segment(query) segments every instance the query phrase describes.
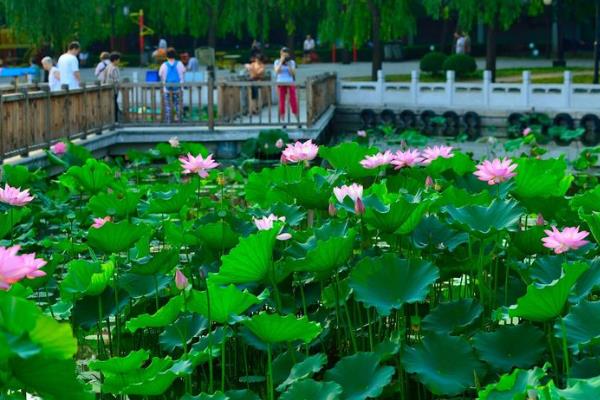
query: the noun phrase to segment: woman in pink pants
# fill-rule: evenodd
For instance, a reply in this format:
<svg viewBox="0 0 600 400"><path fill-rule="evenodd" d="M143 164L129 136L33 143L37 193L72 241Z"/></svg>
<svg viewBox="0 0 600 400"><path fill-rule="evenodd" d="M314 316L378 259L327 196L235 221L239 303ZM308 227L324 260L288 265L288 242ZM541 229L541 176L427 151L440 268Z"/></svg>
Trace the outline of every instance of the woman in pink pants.
<svg viewBox="0 0 600 400"><path fill-rule="evenodd" d="M278 85L279 99L279 116L280 120L285 121L286 97L289 96L289 101L292 113L296 116L296 119L299 123L299 115L296 88L293 84L295 81L295 76L296 64L291 58L288 47L283 47L280 52L280 58L274 62L274 69L276 76L276 82L286 84L284 85Z"/></svg>

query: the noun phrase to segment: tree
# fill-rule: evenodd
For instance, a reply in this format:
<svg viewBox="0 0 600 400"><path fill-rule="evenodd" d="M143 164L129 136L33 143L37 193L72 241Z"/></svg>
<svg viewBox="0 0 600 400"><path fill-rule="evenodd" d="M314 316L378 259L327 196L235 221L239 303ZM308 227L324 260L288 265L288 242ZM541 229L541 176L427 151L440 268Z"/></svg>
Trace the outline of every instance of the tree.
<svg viewBox="0 0 600 400"><path fill-rule="evenodd" d="M110 34L109 13L108 1L104 0L31 0L27 1L19 0L0 0L6 23L22 40L36 45L49 44L58 50L64 50L68 41L79 40L84 45L94 41L108 38Z"/></svg>
<svg viewBox="0 0 600 400"><path fill-rule="evenodd" d="M382 41L395 39L415 31L415 9L417 2L412 0L326 0L325 7L325 15L320 27L321 38L330 43L335 43L340 39L347 48L353 45L361 46L371 40L373 50L371 80L377 80L377 73L382 67L383 60Z"/></svg>
<svg viewBox="0 0 600 400"><path fill-rule="evenodd" d="M480 20L487 25L486 64L486 69L492 71L492 79L495 80L497 52L496 38L498 29L507 29L521 16L524 6L524 0L488 0L484 1L476 0L424 0L424 4L428 13L437 20L445 6L458 14L459 25L462 29L467 31L471 29L474 23ZM539 12L541 0L535 0L529 3L528 7L529 13L535 13Z"/></svg>

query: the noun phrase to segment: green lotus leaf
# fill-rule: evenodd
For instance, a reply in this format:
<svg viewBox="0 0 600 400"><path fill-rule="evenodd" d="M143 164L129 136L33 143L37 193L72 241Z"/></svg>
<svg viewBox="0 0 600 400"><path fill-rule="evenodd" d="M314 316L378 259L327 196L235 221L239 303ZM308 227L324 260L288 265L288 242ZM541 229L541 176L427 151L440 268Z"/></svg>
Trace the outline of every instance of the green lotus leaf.
<svg viewBox="0 0 600 400"><path fill-rule="evenodd" d="M284 391L289 386L298 381L300 381L310 377L321 370L327 362L327 357L324 353L319 353L306 358L292 367L289 376L277 388L278 391Z"/></svg>
<svg viewBox="0 0 600 400"><path fill-rule="evenodd" d="M273 385L276 386L280 384L286 380L290 373L293 367L298 363L303 361L307 356L306 354L299 352L293 348L290 351L289 347L287 351L282 352L273 359L272 366ZM265 348L266 351L266 345Z"/></svg>
<svg viewBox="0 0 600 400"><path fill-rule="evenodd" d="M98 249L106 253L118 253L129 249L148 232L149 228L143 225L139 225L133 224L127 221L122 221L118 223L107 222L100 228L90 228L88 235L88 242L91 247Z"/></svg>
<svg viewBox="0 0 600 400"><path fill-rule="evenodd" d="M390 359L400 351L401 347L401 339L398 334L375 345L373 351L379 358L381 362L386 361Z"/></svg>
<svg viewBox="0 0 600 400"><path fill-rule="evenodd" d="M154 193L152 198L149 201L147 209L144 211L148 214L166 214L179 213L180 210L190 202L190 200L195 198L194 194L198 184L191 183L186 185L180 185L174 190L167 192L160 192Z"/></svg>
<svg viewBox="0 0 600 400"><path fill-rule="evenodd" d="M353 289L355 298L370 307L375 307L380 315L388 316L392 309L400 309L406 303L413 303L422 301L426 298L430 287L439 277L439 270L429 262L415 259L402 259L393 254L386 254L378 258L364 258L355 266L350 274L350 281L349 286Z"/></svg>
<svg viewBox="0 0 600 400"><path fill-rule="evenodd" d="M436 249L446 249L452 251L461 244L468 242L468 234L465 232L460 232L443 223L437 218L433 216L428 216L423 219L412 233L411 237L413 245L420 249L426 248L431 246Z"/></svg>
<svg viewBox="0 0 600 400"><path fill-rule="evenodd" d="M31 172L26 166L22 165L18 165L4 164L2 167L2 173L3 181L11 186L25 188L32 181L35 179L34 173Z"/></svg>
<svg viewBox="0 0 600 400"><path fill-rule="evenodd" d="M107 360L92 360L89 365L92 370L100 371L105 374L124 374L131 370L141 368L150 355L150 351L141 349L143 350L134 351L130 352L126 357L113 357Z"/></svg>
<svg viewBox="0 0 600 400"><path fill-rule="evenodd" d="M366 208L366 218L367 222L384 233L408 234L415 229L428 209L430 204L428 200L423 200L416 202L410 202L399 196L396 200L389 204L389 209L386 213L381 213L371 208Z"/></svg>
<svg viewBox="0 0 600 400"><path fill-rule="evenodd" d="M166 273L179 264L179 249L169 249L171 250L166 250L153 254L152 257L146 257L136 261L131 269L131 273L142 275L154 275L160 273Z"/></svg>
<svg viewBox="0 0 600 400"><path fill-rule="evenodd" d="M570 264L563 264L564 274L558 279L549 284L543 285L530 284L527 289L527 293L522 297L518 299L517 304L509 307L509 316L524 318L529 320L543 322L555 318L561 313L571 291L578 279L590 266L580 262Z"/></svg>
<svg viewBox="0 0 600 400"><path fill-rule="evenodd" d="M454 334L463 330L479 318L483 311L482 305L473 299L462 299L456 301L441 303L434 309L422 320L421 325L423 329L439 333Z"/></svg>
<svg viewBox="0 0 600 400"><path fill-rule="evenodd" d="M569 313L562 320L565 330L564 335L566 335L567 342L574 354L578 354L581 348L584 348L593 343L598 343L600 340L600 301L592 302L583 300L582 302L571 307ZM563 330L562 323L557 321L554 326L554 331L557 338L563 338Z"/></svg>
<svg viewBox="0 0 600 400"><path fill-rule="evenodd" d="M476 194L452 185L445 189L434 202L431 208L437 210L446 206L453 206L457 208L468 206L479 205L484 206L491 203L492 199L488 191L482 191Z"/></svg>
<svg viewBox="0 0 600 400"><path fill-rule="evenodd" d="M130 332L134 333L139 329L151 327L153 328L164 327L174 322L179 315L184 305L184 298L181 296L177 296L172 298L163 306L153 314L142 314L133 318L127 322L126 327Z"/></svg>
<svg viewBox="0 0 600 400"><path fill-rule="evenodd" d="M100 193L93 196L88 203L88 207L96 216L101 217L108 216L108 215L122 218L126 218L131 215L135 214L138 205L143 194L144 193L138 192L126 191L122 193L112 192L114 193Z"/></svg>
<svg viewBox="0 0 600 400"><path fill-rule="evenodd" d="M260 400L259 396L255 393L247 389L242 389L244 390L230 390L225 392L225 394L229 399L230 400Z"/></svg>
<svg viewBox="0 0 600 400"><path fill-rule="evenodd" d="M307 209L327 209L329 203L329 199L333 190L331 186L324 177L319 172L326 174L324 170L320 171L317 167L313 167L300 180L282 185L282 189L284 190L296 200L297 204L301 205Z"/></svg>
<svg viewBox="0 0 600 400"><path fill-rule="evenodd" d="M593 211L589 214L585 214L580 211L580 216L588 225L593 236L597 243L600 243L600 212Z"/></svg>
<svg viewBox="0 0 600 400"><path fill-rule="evenodd" d="M268 208L273 204L278 203L293 203L293 197L277 185L287 182L294 182L301 179L303 172L303 166L299 165L281 165L274 168L265 168L258 172L254 172L249 175L245 187L246 200L251 203L259 204L264 210ZM266 186L270 190L265 190Z"/></svg>
<svg viewBox="0 0 600 400"><path fill-rule="evenodd" d="M500 326L495 332L478 332L474 337L473 344L480 355L482 360L487 362L491 366L506 372L510 371L513 367L526 368L533 366L545 351L546 345L544 332L532 325L526 324L518 325L506 325Z"/></svg>
<svg viewBox="0 0 600 400"><path fill-rule="evenodd" d="M564 196L569 188L574 177L567 173L567 164L563 156L557 159L521 158L515 161L518 165L516 171L517 175L513 179L515 184L513 192L516 196L526 198L539 198L560 197Z"/></svg>
<svg viewBox="0 0 600 400"><path fill-rule="evenodd" d="M452 220L467 227L471 230L483 234L487 234L492 231L509 230L513 229L523 213L523 209L519 207L517 203L513 201L507 201L495 200L488 206L467 206L460 208L456 208L453 206L448 206L443 209L450 215Z"/></svg>
<svg viewBox="0 0 600 400"><path fill-rule="evenodd" d="M192 222L182 222L180 225L168 220L164 223L165 241L170 244L174 247L187 246L196 246L200 244L200 240L196 235L192 233Z"/></svg>
<svg viewBox="0 0 600 400"><path fill-rule="evenodd" d="M573 400L592 399L597 398L600 393L600 375L592 378L586 379L574 379L569 381L569 385L565 390L557 390L563 400Z"/></svg>
<svg viewBox="0 0 600 400"><path fill-rule="evenodd" d="M76 300L84 296L96 296L103 292L110 281L114 272L114 264L110 261L103 264L91 262L84 260L73 260L67 266L67 273L60 285L61 298L65 300Z"/></svg>
<svg viewBox="0 0 600 400"><path fill-rule="evenodd" d="M27 207L15 208L13 207L11 210L0 214L0 239L5 238L8 233L16 226L28 216L31 214L31 210Z"/></svg>
<svg viewBox="0 0 600 400"><path fill-rule="evenodd" d="M230 400L231 398L225 394L219 391L216 392L212 394L213 395L206 393L202 393L198 395L194 396L187 394L180 398L180 400Z"/></svg>
<svg viewBox="0 0 600 400"><path fill-rule="evenodd" d="M77 342L73 335L71 327L68 323L59 323L51 317L41 314L37 317L35 327L29 333L29 338L31 342L39 346L41 350L41 355L58 360L67 360L72 358L77 351Z"/></svg>
<svg viewBox="0 0 600 400"><path fill-rule="evenodd" d="M600 356L593 357L585 358L575 361L572 365L570 370L571 376L570 374L571 378L578 379L583 379L592 378L600 375Z"/></svg>
<svg viewBox="0 0 600 400"><path fill-rule="evenodd" d="M171 352L176 348L183 347L184 343L186 345L193 339L198 336L208 328L208 321L204 318L198 315L193 315L189 314L180 316L175 322L167 326L163 332L159 336L159 343L164 350Z"/></svg>
<svg viewBox="0 0 600 400"><path fill-rule="evenodd" d="M430 176L438 176L447 171L453 171L456 175L461 176L475 171L475 164L470 157L463 153L455 151L453 158L438 158L432 161L426 168L426 170Z"/></svg>
<svg viewBox="0 0 600 400"><path fill-rule="evenodd" d="M349 279L347 278L340 281L338 285L334 282L328 286L323 289L321 296L321 300L324 306L328 308L336 308L336 298L339 306L344 306L346 303L352 292L349 286Z"/></svg>
<svg viewBox="0 0 600 400"><path fill-rule="evenodd" d="M354 241L356 233L352 228L346 232L344 236L332 236L324 240L317 240L313 248L308 251L305 258L293 264L291 268L295 271L323 273L330 272L339 268L345 264L352 255L353 251Z"/></svg>
<svg viewBox="0 0 600 400"><path fill-rule="evenodd" d="M336 400L341 398L342 389L341 386L333 382L320 382L310 379L304 379L306 380L299 381L290 386L287 391L280 396L280 400Z"/></svg>
<svg viewBox="0 0 600 400"><path fill-rule="evenodd" d="M576 194L569 202L571 208L575 211L582 209L584 213L589 214L593 212L600 212L600 186L595 186L594 188L586 191L582 193Z"/></svg>
<svg viewBox="0 0 600 400"><path fill-rule="evenodd" d="M210 276L211 281L216 284L245 283L268 281L272 274L273 266L273 262L272 255L276 240L278 230L275 228L270 230L257 232L257 233L241 239L236 247L231 250L230 253L222 257L222 264L218 273Z"/></svg>
<svg viewBox="0 0 600 400"><path fill-rule="evenodd" d="M319 155L329 163L334 169L344 171L350 179L354 179L377 175L377 170L373 170L365 169L360 163L366 156L375 154L378 150L373 147L368 147L362 146L355 142L346 142L333 147L327 147L321 146L319 149Z"/></svg>
<svg viewBox="0 0 600 400"><path fill-rule="evenodd" d="M361 400L369 398L375 398L381 395L384 387L390 383L395 371L393 366L379 366L380 361L379 356L373 353L360 352L343 358L331 369L325 372L324 379L338 383L344 389L339 399L350 400Z"/></svg>
<svg viewBox="0 0 600 400"><path fill-rule="evenodd" d="M401 358L402 364L407 372L416 374L419 381L423 383L430 391L437 395L456 395L475 385L475 378L482 368L482 364L476 357L469 343L464 338L443 334L431 333L423 338L422 342L413 347L406 347Z"/></svg>
<svg viewBox="0 0 600 400"><path fill-rule="evenodd" d="M535 368L531 370L526 370L516 369L509 374L505 374L501 376L499 381L488 385L478 393L479 400L505 400L526 399L528 395L528 389L538 387L542 379L545 375L545 371L541 368Z"/></svg>
<svg viewBox="0 0 600 400"><path fill-rule="evenodd" d="M186 306L189 311L197 313L214 321L221 324L228 323L232 316L238 316L244 313L250 307L260 302L259 298L255 296L247 291L241 291L233 285L222 287L211 283L212 276L207 285L207 288L210 299L207 296L207 292L192 290L189 295ZM210 305L210 316L209 313L209 303Z"/></svg>
<svg viewBox="0 0 600 400"><path fill-rule="evenodd" d="M18 383L19 387L28 393L37 395L45 399L78 400L92 400L96 398L81 381L77 377L77 368L73 360L57 360L39 355L26 359L16 358L10 359L10 367L13 379Z"/></svg>
<svg viewBox="0 0 600 400"><path fill-rule="evenodd" d="M60 183L74 191L95 194L105 189L114 183L114 173L108 165L95 159L88 159L83 166L72 166L63 174L59 178Z"/></svg>
<svg viewBox="0 0 600 400"><path fill-rule="evenodd" d="M307 213L300 206L288 204L280 203L272 205L272 206L266 214L274 213L273 214L281 217L285 217L285 224L289 226L298 226L305 217Z"/></svg>
<svg viewBox="0 0 600 400"><path fill-rule="evenodd" d="M596 257L595 259L590 262L590 269L583 273L578 280L576 284L572 294L570 298L570 303L576 303L580 301L591 292L596 289L600 288L600 257Z"/></svg>
<svg viewBox="0 0 600 400"><path fill-rule="evenodd" d="M300 340L308 343L315 339L322 331L320 324L309 321L306 316L299 318L293 315L282 316L277 314L269 314L262 312L249 319L240 322L260 339L268 344L283 342L288 342Z"/></svg>
<svg viewBox="0 0 600 400"><path fill-rule="evenodd" d="M228 326L223 326L215 329L209 333L199 338L198 342L194 343L192 347L195 353L205 353L209 347L209 342L212 347L222 346L220 345L227 339L234 335L232 331Z"/></svg>
<svg viewBox="0 0 600 400"><path fill-rule="evenodd" d="M542 238L546 236L544 230L547 228L543 226L535 226L528 229L516 231L512 236L511 245L512 243L511 249L517 249L522 253L520 254L530 255L543 253L544 249L542 242Z"/></svg>
<svg viewBox="0 0 600 400"><path fill-rule="evenodd" d="M196 232L202 243L203 243L213 250L228 250L234 247L238 242L239 238L237 233L235 233L228 223L224 221L216 221L218 222L209 223L202 225Z"/></svg>

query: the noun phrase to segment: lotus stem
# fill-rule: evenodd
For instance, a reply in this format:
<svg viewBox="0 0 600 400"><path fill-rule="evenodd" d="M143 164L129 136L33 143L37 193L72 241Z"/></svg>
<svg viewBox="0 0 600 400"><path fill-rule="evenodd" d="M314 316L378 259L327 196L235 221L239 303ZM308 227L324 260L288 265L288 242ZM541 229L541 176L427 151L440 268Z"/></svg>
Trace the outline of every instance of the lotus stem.
<svg viewBox="0 0 600 400"><path fill-rule="evenodd" d="M366 309L367 313L367 317L368 329L369 339L370 351L372 352L374 348L373 337L372 327L372 323L370 313L370 308L368 308Z"/></svg>
<svg viewBox="0 0 600 400"><path fill-rule="evenodd" d="M270 400L274 400L273 382L272 365L272 360L271 345L267 343L267 354L268 358L267 373L267 398Z"/></svg>
<svg viewBox="0 0 600 400"><path fill-rule="evenodd" d="M566 379L567 381L570 377L570 366L568 346L567 342L566 327L564 320L564 318L560 318L561 324L562 347L563 353L563 358L564 372L566 375Z"/></svg>
<svg viewBox="0 0 600 400"><path fill-rule="evenodd" d="M208 339L209 361L209 393L214 393L213 370L213 358L212 335L212 331L211 308L210 301L209 288L206 284L207 308L208 330L209 334Z"/></svg>
<svg viewBox="0 0 600 400"><path fill-rule="evenodd" d="M225 369L226 357L225 353L226 349L225 350L226 344L226 335L224 335L222 344L221 349L221 391L225 393L225 373L226 373Z"/></svg>

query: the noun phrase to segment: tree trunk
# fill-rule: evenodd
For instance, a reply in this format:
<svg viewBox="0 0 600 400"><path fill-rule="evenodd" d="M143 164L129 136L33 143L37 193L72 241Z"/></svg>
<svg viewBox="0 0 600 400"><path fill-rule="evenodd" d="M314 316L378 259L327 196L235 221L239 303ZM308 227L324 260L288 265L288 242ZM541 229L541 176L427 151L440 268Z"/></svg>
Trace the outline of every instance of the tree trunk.
<svg viewBox="0 0 600 400"><path fill-rule="evenodd" d="M381 31L381 20L380 9L375 5L373 0L368 0L368 6L371 12L372 18L372 39L373 45L372 68L372 72L371 76L373 82L377 80L378 71L382 69L383 60L382 54Z"/></svg>
<svg viewBox="0 0 600 400"><path fill-rule="evenodd" d="M216 43L217 17L218 17L216 9L212 6L208 6L207 9L209 23L207 39L208 47L212 48L216 50Z"/></svg>
<svg viewBox="0 0 600 400"><path fill-rule="evenodd" d="M295 36L295 32L287 32L286 37L286 47L288 47L290 51L290 54L294 55L294 49L295 45L294 44Z"/></svg>
<svg viewBox="0 0 600 400"><path fill-rule="evenodd" d="M448 37L448 32L450 23L449 18L443 18L443 22L441 35L439 49L442 52L446 52L447 41Z"/></svg>
<svg viewBox="0 0 600 400"><path fill-rule="evenodd" d="M496 74L497 45L496 39L497 37L497 16L496 19L488 25L487 39L486 52L486 70L491 71L492 77L492 82L495 82Z"/></svg>

